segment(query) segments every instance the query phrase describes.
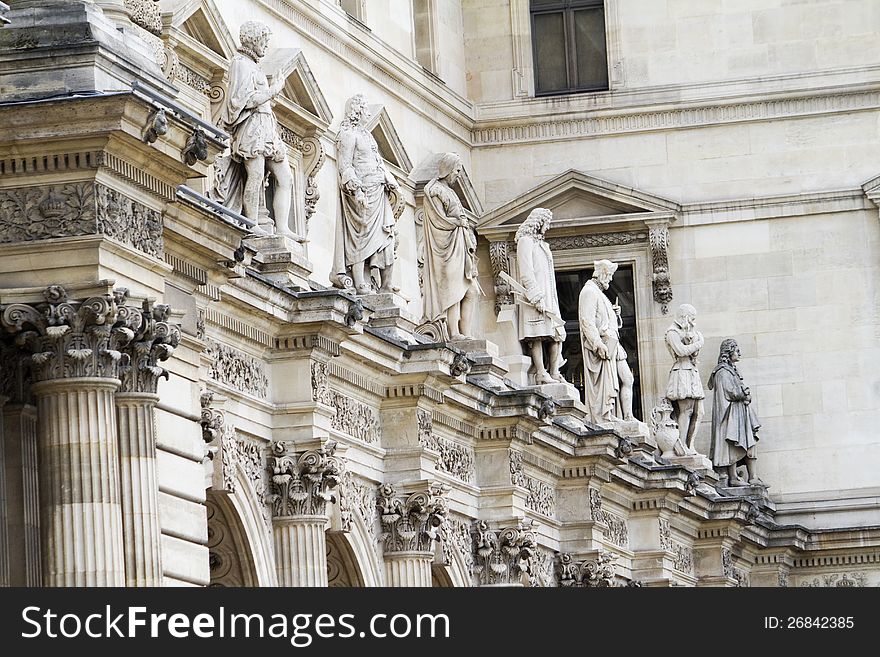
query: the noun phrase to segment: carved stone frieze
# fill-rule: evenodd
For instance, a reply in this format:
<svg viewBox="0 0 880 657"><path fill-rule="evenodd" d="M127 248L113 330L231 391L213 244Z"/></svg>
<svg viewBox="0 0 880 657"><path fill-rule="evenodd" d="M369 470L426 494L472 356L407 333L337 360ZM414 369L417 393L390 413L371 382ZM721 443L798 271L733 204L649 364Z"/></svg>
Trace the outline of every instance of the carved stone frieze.
<svg viewBox="0 0 880 657"><path fill-rule="evenodd" d="M404 552L432 552L434 548L433 543L442 539L442 527L448 514L448 510L445 495L451 489L447 486L434 482L429 485L427 491L412 493L408 495L400 494L392 484L383 484L378 488L377 503L382 530L382 537L385 553Z"/></svg>
<svg viewBox="0 0 880 657"><path fill-rule="evenodd" d="M609 553L600 553L595 560L576 561L571 554L564 553L559 555L559 565L558 569L560 586L567 587L614 587L615 567L615 556Z"/></svg>
<svg viewBox="0 0 880 657"><path fill-rule="evenodd" d="M628 547L628 528L625 520L603 509L601 491L591 488L589 493L590 497L590 506L592 519L605 525L603 532L603 538L613 544L619 547Z"/></svg>
<svg viewBox="0 0 880 657"><path fill-rule="evenodd" d="M722 572L723 576L729 578L733 577L733 568L732 553L729 548L722 548L721 552Z"/></svg>
<svg viewBox="0 0 880 657"><path fill-rule="evenodd" d="M749 574L745 571L741 569L734 569L733 575L733 579L736 580L736 587L750 587L750 579Z"/></svg>
<svg viewBox="0 0 880 657"><path fill-rule="evenodd" d="M160 259L164 252L163 225L161 213L135 201L108 187L92 182L83 182L56 185L15 188L0 191L0 243L28 241L64 237L103 234Z"/></svg>
<svg viewBox="0 0 880 657"><path fill-rule="evenodd" d="M381 424L377 411L366 404L334 390L330 387L327 364L319 361L311 361L311 374L312 400L333 408L335 413L331 421L332 428L368 443L375 443L379 441L381 434Z"/></svg>
<svg viewBox="0 0 880 657"><path fill-rule="evenodd" d="M664 550L672 550L673 545L669 521L660 518L659 523L659 538L660 548Z"/></svg>
<svg viewBox="0 0 880 657"><path fill-rule="evenodd" d="M162 22L160 14L160 9L158 0L124 0L125 7L129 12L132 22L151 33L157 36L161 36L162 32Z"/></svg>
<svg viewBox="0 0 880 657"><path fill-rule="evenodd" d="M474 562L474 557L471 533L471 520L450 514L442 527L443 538L442 545L443 560L446 565L452 565L455 561L454 555L460 556L464 562L464 572L469 579L473 576Z"/></svg>
<svg viewBox="0 0 880 657"><path fill-rule="evenodd" d="M564 236L545 238L552 252L553 251L601 247L608 246L621 246L644 242L649 238L644 231L625 231L596 234Z"/></svg>
<svg viewBox="0 0 880 657"><path fill-rule="evenodd" d="M29 363L35 382L74 377L95 377L118 378L121 365L127 363L128 357L122 350L135 336L141 328L143 317L139 311L125 306L128 290L120 288L111 294L95 296L82 301L69 300L66 289L61 286L52 284L43 291L45 302L32 304L15 303L0 307L0 324L9 333L14 334L16 343L30 354Z"/></svg>
<svg viewBox="0 0 880 657"><path fill-rule="evenodd" d="M433 432L433 422L430 412L423 409L417 409L418 438L420 445L441 455L435 469L446 473L466 483L473 483L475 479L475 456L472 448L442 437L436 436Z"/></svg>
<svg viewBox="0 0 880 657"><path fill-rule="evenodd" d="M674 555L673 568L677 571L687 574L692 574L694 567L694 555L692 549L682 544L674 542L672 548Z"/></svg>
<svg viewBox="0 0 880 657"><path fill-rule="evenodd" d="M210 97L212 88L212 83L207 77L203 76L184 64L180 64L176 74L176 79L198 92L202 94Z"/></svg>
<svg viewBox="0 0 880 657"><path fill-rule="evenodd" d="M474 552L475 572L479 585L505 585L525 583L533 569L533 564L537 544L533 520L524 518L517 526L496 530L491 529L486 521L475 521L472 531Z"/></svg>
<svg viewBox="0 0 880 657"><path fill-rule="evenodd" d="M531 571L529 574L529 582L531 587L553 587L557 586L557 580L555 572L555 564L556 560L555 553L551 550L538 546L535 551L532 561Z"/></svg>
<svg viewBox="0 0 880 657"><path fill-rule="evenodd" d="M306 188L304 194L306 228L315 211L320 197L320 193L317 181L318 174L325 160L325 153L320 141L315 137L307 137L302 140L299 148L306 163Z"/></svg>
<svg viewBox="0 0 880 657"><path fill-rule="evenodd" d="M163 377L168 378L168 372L157 363L169 359L180 342L180 326L167 322L170 306L162 304L155 304L150 300L145 300L140 311L142 318L139 329L125 348L124 353L128 356L127 363L120 366L121 392L139 392L156 393L159 378Z"/></svg>
<svg viewBox="0 0 880 657"><path fill-rule="evenodd" d="M501 273L510 274L509 250L509 243L505 241L490 242L489 248L490 262L492 269L494 279L495 293L495 311L497 315L502 305L508 305L514 303L513 293L508 283L501 277Z"/></svg>
<svg viewBox="0 0 880 657"><path fill-rule="evenodd" d="M663 314L668 313L668 305L673 298L673 294L669 272L668 255L668 225L664 222L658 222L649 224L649 240L652 262L652 283L654 299L661 307Z"/></svg>
<svg viewBox="0 0 880 657"><path fill-rule="evenodd" d="M799 580L798 587L840 587L844 588L855 587L867 587L867 578L865 572L851 572L849 573L841 573L825 574L813 577L806 577ZM787 574L785 580L785 584L780 583L780 586L787 586ZM780 582L782 582L782 573L780 573Z"/></svg>
<svg viewBox="0 0 880 657"><path fill-rule="evenodd" d="M263 399L268 396L268 379L263 364L257 360L239 351L209 338L205 340L205 352L212 361L208 374L209 378L229 386L247 394Z"/></svg>
<svg viewBox="0 0 880 657"><path fill-rule="evenodd" d="M274 518L291 518L299 516L326 515L328 502L336 502L337 498L333 491L338 487L344 472L344 463L334 455L337 444L331 440L324 446L316 449L299 452L293 451L285 443L278 441L271 444L271 455L268 460L269 482L269 489Z"/></svg>

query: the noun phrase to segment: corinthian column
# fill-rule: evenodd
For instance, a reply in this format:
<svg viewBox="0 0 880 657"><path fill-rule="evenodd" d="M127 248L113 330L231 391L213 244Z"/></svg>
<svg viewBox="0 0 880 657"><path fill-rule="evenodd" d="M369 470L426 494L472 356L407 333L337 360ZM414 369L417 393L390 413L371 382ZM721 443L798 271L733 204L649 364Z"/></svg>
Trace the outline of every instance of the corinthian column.
<svg viewBox="0 0 880 657"><path fill-rule="evenodd" d="M476 521L473 526L472 533L474 549L475 572L478 578L480 586L528 586L533 570L534 555L537 545L534 522L530 519L523 519L515 526L493 531L486 521Z"/></svg>
<svg viewBox="0 0 880 657"><path fill-rule="evenodd" d="M179 328L165 322L170 307L165 305L153 305L151 301L145 301L141 312L141 327L124 351L128 362L120 368L121 385L115 397L119 446L123 539L126 585L133 587L160 586L162 582L158 496L154 412L159 398L156 392L159 378L169 373L157 364L170 357L180 340Z"/></svg>
<svg viewBox="0 0 880 657"><path fill-rule="evenodd" d="M322 447L297 453L281 442L272 443L272 456L268 461L273 518L276 566L279 586L290 587L324 587L328 586L325 533L329 523L327 504L337 500L331 491L339 485L344 467L342 461L334 455L337 443L329 440Z"/></svg>
<svg viewBox="0 0 880 657"><path fill-rule="evenodd" d="M386 585L394 587L432 587L432 575L431 566L434 560L435 541L440 541L442 528L447 514L445 495L449 489L446 485L431 482L425 490L400 495L392 484L384 484L379 487L377 501L383 533Z"/></svg>
<svg viewBox="0 0 880 657"><path fill-rule="evenodd" d="M44 291L44 302L32 304L17 303L2 307L0 322L31 353L30 364L34 382L31 389L37 400L43 585L50 586L123 586L124 573L116 427L113 395L119 385L118 366L123 357L120 350L134 335L139 317L119 312L127 292L106 290L81 302L68 300L66 291L61 286L51 286Z"/></svg>

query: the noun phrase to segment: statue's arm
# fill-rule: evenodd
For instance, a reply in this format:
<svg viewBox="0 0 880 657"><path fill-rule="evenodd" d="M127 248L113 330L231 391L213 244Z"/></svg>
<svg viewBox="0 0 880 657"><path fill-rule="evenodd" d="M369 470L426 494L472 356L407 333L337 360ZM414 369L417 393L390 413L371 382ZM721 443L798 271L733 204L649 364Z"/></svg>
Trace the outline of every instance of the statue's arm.
<svg viewBox="0 0 880 657"><path fill-rule="evenodd" d="M522 237L517 243L517 260L520 282L526 290L527 298L528 302L535 305L543 300L544 296L543 292L540 288L534 276L533 263L533 243L531 239L527 237Z"/></svg>
<svg viewBox="0 0 880 657"><path fill-rule="evenodd" d="M582 337L591 351L599 351L600 347L604 350L604 344L595 321L597 311L598 299L592 294L582 292L579 298L579 305L578 309L579 323Z"/></svg>
<svg viewBox="0 0 880 657"><path fill-rule="evenodd" d="M677 331L673 330L669 330L666 334L667 343L668 343L674 353L679 357L684 357L692 355L698 351L702 345L702 341L687 345L682 342L681 337Z"/></svg>
<svg viewBox="0 0 880 657"><path fill-rule="evenodd" d="M337 143L337 154L339 170L340 183L346 192L353 193L357 191L361 186L361 182L357 175L354 167L355 137L351 132L345 131L340 131L339 137Z"/></svg>
<svg viewBox="0 0 880 657"><path fill-rule="evenodd" d="M732 402L741 402L746 400L748 396L741 383L732 373L725 369L721 369L716 376L716 380L723 390L726 400Z"/></svg>

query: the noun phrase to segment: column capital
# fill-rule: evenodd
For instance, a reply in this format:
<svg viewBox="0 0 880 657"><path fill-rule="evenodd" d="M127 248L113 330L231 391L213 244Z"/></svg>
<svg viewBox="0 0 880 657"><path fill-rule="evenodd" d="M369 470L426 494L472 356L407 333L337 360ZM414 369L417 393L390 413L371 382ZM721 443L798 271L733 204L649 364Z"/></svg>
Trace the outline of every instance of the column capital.
<svg viewBox="0 0 880 657"><path fill-rule="evenodd" d="M472 532L475 568L480 585L521 585L533 571L534 560L537 543L535 531L536 525L532 519L521 519L516 526L495 530L491 529L487 521L479 520L474 522Z"/></svg>
<svg viewBox="0 0 880 657"><path fill-rule="evenodd" d="M140 314L140 327L125 348L126 362L119 367L121 383L120 392L156 393L160 377L168 378L168 371L158 365L159 361L165 361L171 356L180 341L180 329L178 325L172 324L167 321L171 306L163 304L155 304L152 299L143 300L141 310L129 307L120 308L120 314Z"/></svg>
<svg viewBox="0 0 880 657"><path fill-rule="evenodd" d="M129 291L125 288L111 289L81 301L69 299L66 289L59 285L50 285L41 293L45 301L34 303L14 303L0 306L0 326L15 337L16 343L30 353L30 364L34 382L86 377L117 378L124 356L122 350L141 328L143 319L140 314L124 306Z"/></svg>
<svg viewBox="0 0 880 657"><path fill-rule="evenodd" d="M303 451L296 451L295 446L279 441L273 442L271 446L271 455L268 460L270 498L275 519L294 519L305 516L318 516L326 518L328 502L337 502L337 497L333 491L337 488L342 478L345 466L343 460L335 456L337 443L331 440L319 447Z"/></svg>
<svg viewBox="0 0 880 657"><path fill-rule="evenodd" d="M616 558L613 554L600 552L595 559L588 559L579 561L570 553L558 553L559 566L558 570L560 586L569 587L614 587L615 565Z"/></svg>
<svg viewBox="0 0 880 657"><path fill-rule="evenodd" d="M434 547L433 542L442 540L442 528L448 513L446 495L450 490L449 486L436 482L429 482L425 490L401 494L393 484L383 484L378 487L377 503L380 517L385 554L404 552L426 552L433 553Z"/></svg>

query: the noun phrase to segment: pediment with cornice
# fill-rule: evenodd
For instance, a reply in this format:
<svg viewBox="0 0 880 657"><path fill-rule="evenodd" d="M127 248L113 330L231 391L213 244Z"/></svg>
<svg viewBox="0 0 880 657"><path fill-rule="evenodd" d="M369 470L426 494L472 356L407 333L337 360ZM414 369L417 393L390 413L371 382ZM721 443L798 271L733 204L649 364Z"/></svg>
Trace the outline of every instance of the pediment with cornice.
<svg viewBox="0 0 880 657"><path fill-rule="evenodd" d="M397 169L404 177L408 177L413 168L412 162L384 105L380 104L369 104L366 109L369 117L366 126L376 141L381 155L383 159Z"/></svg>

